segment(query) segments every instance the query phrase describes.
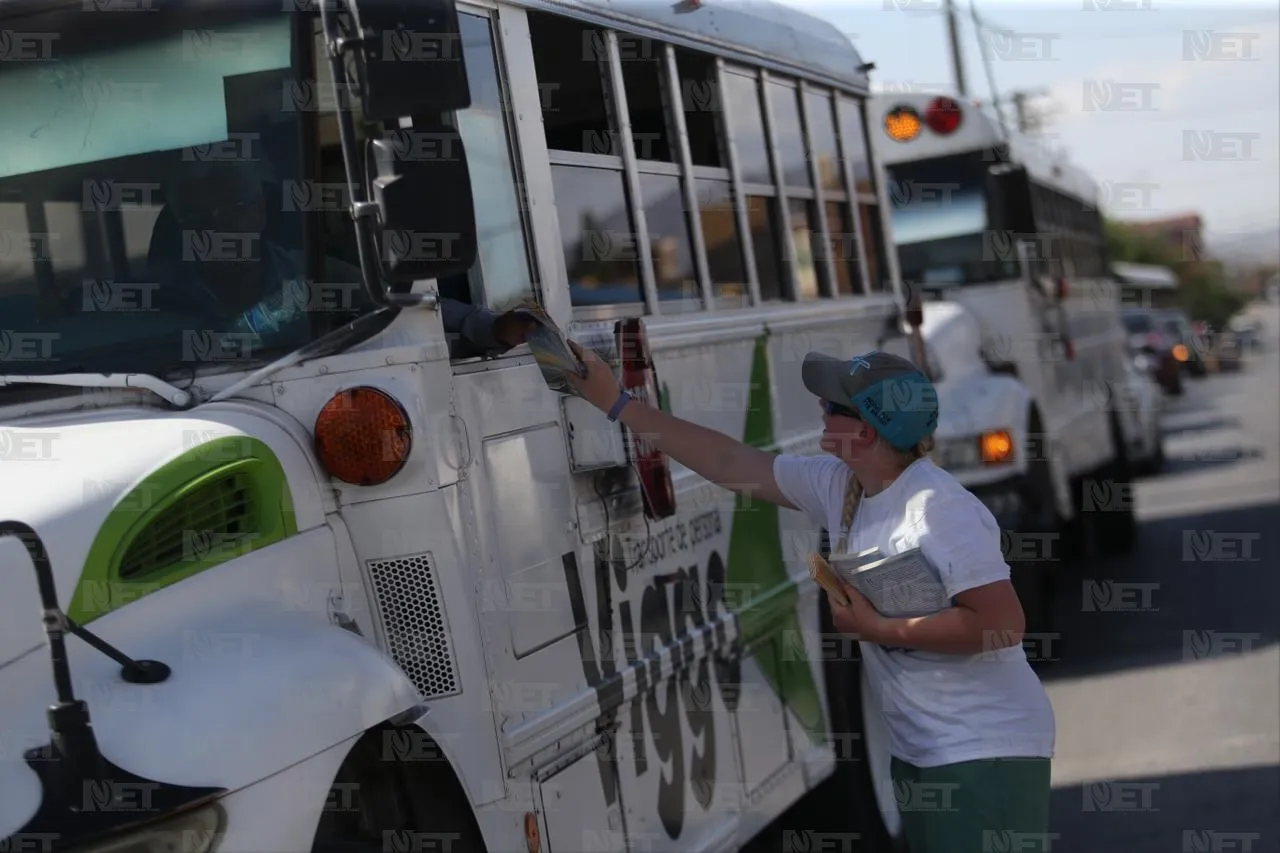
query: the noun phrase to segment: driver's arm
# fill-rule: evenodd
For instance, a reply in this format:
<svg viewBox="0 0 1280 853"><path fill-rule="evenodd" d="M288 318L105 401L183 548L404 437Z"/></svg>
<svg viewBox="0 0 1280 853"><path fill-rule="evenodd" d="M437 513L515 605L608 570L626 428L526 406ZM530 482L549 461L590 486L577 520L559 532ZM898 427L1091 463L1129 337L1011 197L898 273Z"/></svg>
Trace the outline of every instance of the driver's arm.
<svg viewBox="0 0 1280 853"><path fill-rule="evenodd" d="M502 315L485 307L473 305L441 294L439 298L439 307L444 330L449 341L450 355L452 359L470 358L500 354L510 349L511 345L498 339L494 332L494 324ZM333 257L325 255L325 275L327 281L358 282L364 278L359 267Z"/></svg>

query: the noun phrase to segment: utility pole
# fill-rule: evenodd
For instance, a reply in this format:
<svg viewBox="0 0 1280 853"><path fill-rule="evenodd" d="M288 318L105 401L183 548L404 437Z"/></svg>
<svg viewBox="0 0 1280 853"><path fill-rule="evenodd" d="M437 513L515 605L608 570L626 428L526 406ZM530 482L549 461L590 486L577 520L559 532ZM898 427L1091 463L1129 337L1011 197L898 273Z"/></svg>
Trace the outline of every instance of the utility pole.
<svg viewBox="0 0 1280 853"><path fill-rule="evenodd" d="M1033 109L1029 109L1028 101L1033 98L1048 94L1048 90L1042 88L1033 90L1020 90L1010 93L1009 98L1014 104L1016 115L1017 126L1020 133L1030 133L1042 129L1046 121L1046 116Z"/></svg>
<svg viewBox="0 0 1280 853"><path fill-rule="evenodd" d="M945 0L945 11L953 68L953 74L958 94L963 98L967 99L968 95L964 71L963 60L959 40L957 18L954 0Z"/></svg>
<svg viewBox="0 0 1280 853"><path fill-rule="evenodd" d="M1028 129L1028 117L1026 111L1026 101L1030 94L1023 91L1017 91L1012 94L1012 98L1015 108L1017 125L1019 132L1026 133Z"/></svg>

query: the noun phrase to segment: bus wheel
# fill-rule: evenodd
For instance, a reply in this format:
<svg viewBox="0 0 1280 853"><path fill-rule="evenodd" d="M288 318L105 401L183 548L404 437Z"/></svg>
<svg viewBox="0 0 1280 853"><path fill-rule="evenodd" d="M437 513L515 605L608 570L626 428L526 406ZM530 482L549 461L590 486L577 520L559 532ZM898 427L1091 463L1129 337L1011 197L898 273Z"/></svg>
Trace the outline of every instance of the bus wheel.
<svg viewBox="0 0 1280 853"><path fill-rule="evenodd" d="M1026 622L1026 632L1032 635L1053 631L1053 603L1058 563L1061 558L1061 525L1055 501L1052 477L1048 461L1042 459L1034 461L1028 470L1022 494L1022 513L1017 530L1028 538L1027 543L1017 543L1017 552L1006 556L1011 569L1011 579L1023 608ZM1019 559L1018 555L1030 551L1032 556Z"/></svg>
<svg viewBox="0 0 1280 853"><path fill-rule="evenodd" d="M437 752L432 761L406 756L393 747L397 728L386 726L367 731L351 750L332 785L330 796L318 825L310 853L383 853L388 849L415 850L448 842L439 849L453 849L476 853L486 853L486 847L465 793L449 766ZM415 749L421 749L420 738L411 738Z"/></svg>
<svg viewBox="0 0 1280 853"><path fill-rule="evenodd" d="M1133 496L1133 481L1132 468L1118 423L1113 420L1112 426L1115 457L1105 470L1104 481L1108 482L1107 493L1114 497L1118 506L1097 514L1095 530L1097 551L1104 555L1124 555L1132 552L1137 540L1137 522Z"/></svg>

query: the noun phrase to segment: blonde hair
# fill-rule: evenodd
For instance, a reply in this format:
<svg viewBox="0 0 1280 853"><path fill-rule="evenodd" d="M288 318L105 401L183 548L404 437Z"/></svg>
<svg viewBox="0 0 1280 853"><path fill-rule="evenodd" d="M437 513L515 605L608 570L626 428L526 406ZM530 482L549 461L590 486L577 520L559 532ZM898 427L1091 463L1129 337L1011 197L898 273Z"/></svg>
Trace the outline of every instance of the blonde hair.
<svg viewBox="0 0 1280 853"><path fill-rule="evenodd" d="M831 553L843 553L846 548L855 509L863 493L863 486L851 469L850 469L842 511L841 538ZM895 455L897 460L904 469L914 462L930 454L936 446L933 436L927 436L907 451L898 451L886 443Z"/></svg>
<svg viewBox="0 0 1280 853"><path fill-rule="evenodd" d="M911 464L915 461L929 455L934 450L935 444L933 436L927 436L911 448L905 451L901 451L893 450L896 456L897 460L904 468Z"/></svg>

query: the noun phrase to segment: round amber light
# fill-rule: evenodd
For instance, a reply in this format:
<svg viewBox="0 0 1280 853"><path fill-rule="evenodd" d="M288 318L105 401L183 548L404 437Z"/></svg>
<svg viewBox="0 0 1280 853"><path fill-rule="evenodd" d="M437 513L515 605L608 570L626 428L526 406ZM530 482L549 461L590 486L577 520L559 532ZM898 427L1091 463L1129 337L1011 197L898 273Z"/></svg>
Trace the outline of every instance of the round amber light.
<svg viewBox="0 0 1280 853"><path fill-rule="evenodd" d="M347 483L364 486L380 485L400 471L407 459L412 445L412 431L406 411L394 398L382 391L371 387L357 387L340 391L323 407L317 417L314 432L317 453L322 464L333 477Z"/></svg>
<svg viewBox="0 0 1280 853"><path fill-rule="evenodd" d="M910 141L920 134L922 122L918 113L909 106L898 106L888 112L884 119L884 129L888 136L898 142Z"/></svg>

